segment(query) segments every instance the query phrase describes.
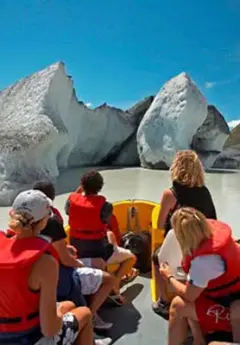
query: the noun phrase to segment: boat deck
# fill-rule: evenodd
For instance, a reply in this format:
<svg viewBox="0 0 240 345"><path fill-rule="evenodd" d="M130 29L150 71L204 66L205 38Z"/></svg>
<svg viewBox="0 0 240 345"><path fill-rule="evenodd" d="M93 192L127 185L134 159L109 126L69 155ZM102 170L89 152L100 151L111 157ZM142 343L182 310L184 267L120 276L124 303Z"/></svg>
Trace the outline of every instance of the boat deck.
<svg viewBox="0 0 240 345"><path fill-rule="evenodd" d="M102 309L101 315L105 321L110 321L114 323L113 328L107 333L113 340L113 344L120 345L124 345L128 344L135 345L145 345L149 344L154 345L163 345L167 344L167 331L168 323L163 319L152 311L151 307L150 278L142 276L139 276L132 282L124 286L123 291L123 295L128 299L129 303L122 307L111 307Z"/></svg>

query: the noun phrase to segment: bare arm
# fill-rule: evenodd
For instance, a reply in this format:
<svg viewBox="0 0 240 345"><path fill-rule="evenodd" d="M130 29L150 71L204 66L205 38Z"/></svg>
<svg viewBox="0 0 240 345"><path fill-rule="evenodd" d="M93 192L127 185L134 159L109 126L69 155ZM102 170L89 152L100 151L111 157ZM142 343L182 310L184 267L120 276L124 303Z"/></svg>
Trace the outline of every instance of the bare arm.
<svg viewBox="0 0 240 345"><path fill-rule="evenodd" d="M40 307L39 305L40 321L41 331L44 336L54 336L61 329L62 325L62 315L57 315L56 299L56 295L58 279L58 271L59 269L57 261L51 256L45 254L40 258L34 266L30 279L29 284L31 288L36 289L36 283L40 289Z"/></svg>
<svg viewBox="0 0 240 345"><path fill-rule="evenodd" d="M183 297L186 301L193 302L197 299L204 289L190 284L185 284L179 281L172 276L171 276L169 280L169 281L171 285L179 296Z"/></svg>
<svg viewBox="0 0 240 345"><path fill-rule="evenodd" d="M65 239L61 239L61 240L52 243L52 244L56 251L57 251L60 258L60 262L65 266L74 268L83 267L83 265L76 259L70 254L66 244Z"/></svg>
<svg viewBox="0 0 240 345"><path fill-rule="evenodd" d="M167 217L170 211L174 208L176 203L176 199L171 190L169 189L164 191L160 202L160 210L158 220L158 229L164 229Z"/></svg>

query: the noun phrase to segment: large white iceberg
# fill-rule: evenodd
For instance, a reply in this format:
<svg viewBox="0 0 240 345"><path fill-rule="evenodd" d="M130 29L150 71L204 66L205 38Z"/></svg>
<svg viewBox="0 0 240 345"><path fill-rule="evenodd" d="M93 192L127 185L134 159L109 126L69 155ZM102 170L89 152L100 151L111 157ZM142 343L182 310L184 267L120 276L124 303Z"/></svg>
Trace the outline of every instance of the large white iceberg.
<svg viewBox="0 0 240 345"><path fill-rule="evenodd" d="M161 89L155 98L150 107L144 116L142 121L138 129L137 136L138 150L142 166L155 168L168 167L170 166L175 155L180 150L191 148L192 139L197 130L204 121L207 115L207 102L195 84L186 73L182 73L177 76L166 83Z"/></svg>
<svg viewBox="0 0 240 345"><path fill-rule="evenodd" d="M59 175L59 169L77 166L97 165L120 148L123 142L127 140L136 130L136 125L130 114L121 110L104 105L92 110L77 100L72 80L66 75L63 63L57 63L20 81L0 93L0 118L1 122L0 141L0 205L9 205L18 192L32 185L34 181L44 178L53 179Z"/></svg>

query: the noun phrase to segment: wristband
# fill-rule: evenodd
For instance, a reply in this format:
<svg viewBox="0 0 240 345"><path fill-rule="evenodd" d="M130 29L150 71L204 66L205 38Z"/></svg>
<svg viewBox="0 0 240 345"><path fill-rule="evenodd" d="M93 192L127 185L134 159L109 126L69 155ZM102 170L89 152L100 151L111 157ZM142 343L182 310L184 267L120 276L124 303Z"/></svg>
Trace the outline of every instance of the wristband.
<svg viewBox="0 0 240 345"><path fill-rule="evenodd" d="M169 275L167 279L168 282L170 282L171 278L175 278L174 277L173 275Z"/></svg>

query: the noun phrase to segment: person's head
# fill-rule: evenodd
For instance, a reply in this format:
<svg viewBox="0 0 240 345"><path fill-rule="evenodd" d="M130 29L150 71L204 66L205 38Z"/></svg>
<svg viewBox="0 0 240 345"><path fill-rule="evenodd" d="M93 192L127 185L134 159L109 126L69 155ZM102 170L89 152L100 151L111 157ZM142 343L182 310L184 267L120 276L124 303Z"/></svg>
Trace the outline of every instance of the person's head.
<svg viewBox="0 0 240 345"><path fill-rule="evenodd" d="M175 211L171 219L171 223L182 251L184 257L193 253L193 251L197 249L202 242L210 238L212 234L212 230L208 223L206 218L201 212L193 208L188 207L184 207Z"/></svg>
<svg viewBox="0 0 240 345"><path fill-rule="evenodd" d="M204 170L201 162L198 156L194 151L190 150L182 150L184 151L179 151L176 155L170 168L171 178L173 182L175 181L179 183L188 187L202 187L204 184Z"/></svg>
<svg viewBox="0 0 240 345"><path fill-rule="evenodd" d="M34 190L26 190L28 191L21 192L15 199L12 205L12 207L9 213L10 219L8 224L9 228L13 230L19 235L24 237L35 236L37 235L46 227L48 219L51 213L51 202L49 198L45 194L40 191Z"/></svg>
<svg viewBox="0 0 240 345"><path fill-rule="evenodd" d="M50 181L40 181L36 183L35 183L33 187L33 190L38 190L44 193L47 197L53 201L55 198L55 189L53 183Z"/></svg>
<svg viewBox="0 0 240 345"><path fill-rule="evenodd" d="M100 192L103 186L104 182L102 175L97 171L91 171L87 173L81 178L81 186L86 195L97 194Z"/></svg>

